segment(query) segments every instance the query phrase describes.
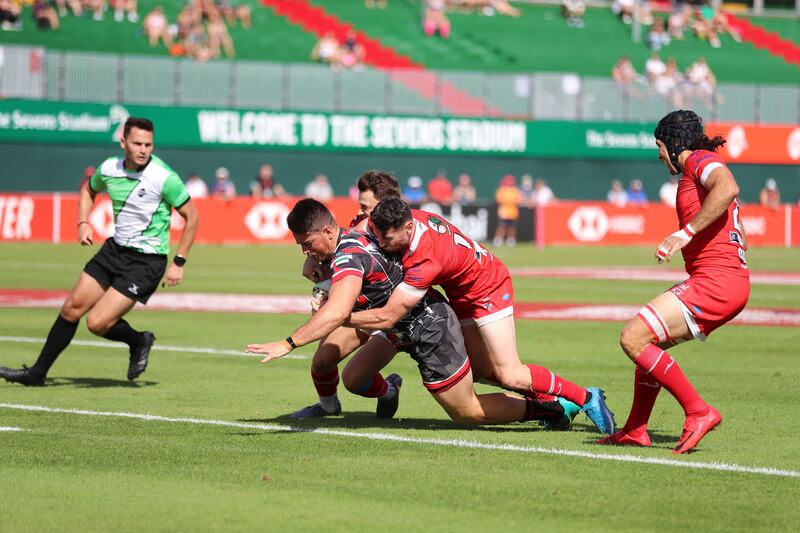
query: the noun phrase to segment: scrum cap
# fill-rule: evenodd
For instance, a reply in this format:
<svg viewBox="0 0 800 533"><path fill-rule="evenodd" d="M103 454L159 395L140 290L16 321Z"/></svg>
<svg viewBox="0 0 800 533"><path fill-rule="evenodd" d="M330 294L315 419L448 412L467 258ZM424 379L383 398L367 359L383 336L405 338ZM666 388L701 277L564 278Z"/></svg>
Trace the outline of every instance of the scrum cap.
<svg viewBox="0 0 800 533"><path fill-rule="evenodd" d="M678 155L685 150L690 150L692 145L697 139L703 135L702 119L694 112L690 110L678 110L670 113L663 117L659 122L654 132L655 138L663 142L667 149L671 162L678 169Z"/></svg>

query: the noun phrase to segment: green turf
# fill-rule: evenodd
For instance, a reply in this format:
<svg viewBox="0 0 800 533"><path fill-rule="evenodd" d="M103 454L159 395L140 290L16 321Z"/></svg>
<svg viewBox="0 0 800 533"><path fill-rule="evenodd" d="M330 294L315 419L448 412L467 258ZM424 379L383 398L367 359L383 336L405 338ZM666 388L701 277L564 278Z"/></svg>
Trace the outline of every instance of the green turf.
<svg viewBox="0 0 800 533"><path fill-rule="evenodd" d="M36 413L0 408L0 426L20 426L25 432L0 432L2 531L291 530L391 530L496 531L568 528L623 531L792 531L799 519L800 480L510 451L468 449L307 433L292 433L50 413ZM253 357L160 351L158 345L241 350L247 343L281 338L307 318L301 315L134 311L127 317L136 328L155 330L159 338L147 372L133 385L125 380L126 350L72 345L57 362L44 390L0 383L0 403L5 403L285 425L285 414L314 400L307 359L285 359L262 366ZM792 393L800 377L796 356L797 332L791 328L732 326L716 331L705 344L691 343L671 350L703 395L725 415L724 427L706 438L697 453L677 460L800 470L800 455L794 430L800 423L800 397ZM346 414L301 427L549 448L668 459L683 419L677 404L666 394L657 402L652 422L653 450L604 449L591 444L596 435L582 414L572 432L548 434L527 423L492 429L476 429L454 426L420 385L415 365L402 353L386 369L405 376L398 419L379 423L373 416L374 402L339 391ZM517 321L518 348L523 360L540 363L581 384L602 384L619 421L623 421L631 400L631 366L616 344L621 324ZM307 293L308 284L295 279L301 257L295 246L237 247L197 246L192 252L182 291ZM0 287L68 289L92 249L71 246L2 244L0 248ZM497 251L512 266L647 264L645 249L557 248L542 250L522 247ZM54 319L54 309L0 309L0 336L43 337ZM797 270L799 250L752 249L750 263L766 270ZM606 302L628 302L619 282L578 282L566 301L588 301L585 294L605 294ZM0 341L0 365L31 364L39 348L36 344ZM643 285L640 303L660 290L657 283ZM76 340L98 340L81 325ZM545 300L559 297L558 290L536 297ZM797 295L796 288L783 287L785 295ZM300 348L298 354L309 356L312 348ZM798 298L784 306L797 308Z"/></svg>

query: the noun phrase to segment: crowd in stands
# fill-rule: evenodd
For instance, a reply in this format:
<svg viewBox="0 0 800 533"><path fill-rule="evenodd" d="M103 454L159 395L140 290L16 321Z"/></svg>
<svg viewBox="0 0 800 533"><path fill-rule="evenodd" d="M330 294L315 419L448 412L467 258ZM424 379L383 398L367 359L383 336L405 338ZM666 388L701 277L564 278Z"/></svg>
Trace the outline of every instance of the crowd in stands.
<svg viewBox="0 0 800 533"><path fill-rule="evenodd" d="M644 68L644 74L639 74L628 56L622 56L612 68L612 78L620 88L634 96L638 96L639 92L634 88L638 85L647 86L654 93L667 99L673 107L679 108L684 106L687 100L700 98L709 106L715 93L717 82L716 77L704 57L700 57L686 68L685 72L681 72L674 57L669 57L665 63L658 52L653 52L651 56L646 62Z"/></svg>
<svg viewBox="0 0 800 533"><path fill-rule="evenodd" d="M451 34L451 24L447 12L476 13L491 16L496 14L514 17L522 16L522 12L505 0L424 0L424 11L422 27L426 36L431 37L436 35L446 40Z"/></svg>
<svg viewBox="0 0 800 533"><path fill-rule="evenodd" d="M363 45L358 41L356 32L350 29L341 43L333 32L326 32L317 42L313 48L311 54L311 59L316 62L327 64L336 69L342 68L347 69L359 69L363 67L366 52Z"/></svg>
<svg viewBox="0 0 800 533"><path fill-rule="evenodd" d="M21 30L23 22L23 13L26 7L30 7L31 17L38 29L58 31L60 27L60 20L71 13L74 17L90 16L97 21L103 21L107 12L111 12L115 21L137 23L139 19L136 0L0 0L0 22L3 30Z"/></svg>

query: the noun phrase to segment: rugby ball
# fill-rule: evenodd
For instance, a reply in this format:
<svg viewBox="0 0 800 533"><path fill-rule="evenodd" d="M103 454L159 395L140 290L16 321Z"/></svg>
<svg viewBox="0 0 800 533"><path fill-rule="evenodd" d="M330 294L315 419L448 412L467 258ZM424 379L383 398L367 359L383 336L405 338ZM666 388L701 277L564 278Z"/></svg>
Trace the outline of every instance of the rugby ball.
<svg viewBox="0 0 800 533"><path fill-rule="evenodd" d="M312 297L317 300L322 301L327 298L330 290L331 284L331 279L325 279L315 284L312 289Z"/></svg>

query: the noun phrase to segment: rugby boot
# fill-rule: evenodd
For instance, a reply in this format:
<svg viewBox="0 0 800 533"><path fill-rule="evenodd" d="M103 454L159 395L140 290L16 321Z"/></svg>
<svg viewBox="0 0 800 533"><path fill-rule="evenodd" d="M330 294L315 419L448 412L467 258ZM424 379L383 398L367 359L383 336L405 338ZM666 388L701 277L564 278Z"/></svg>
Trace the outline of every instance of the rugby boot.
<svg viewBox="0 0 800 533"><path fill-rule="evenodd" d="M399 395L403 380L398 374L394 373L386 377L386 381L390 383L395 389L395 395L389 400L385 401L379 398L377 403L376 412L376 417L384 419L392 418L397 412L399 405Z"/></svg>
<svg viewBox="0 0 800 533"><path fill-rule="evenodd" d="M722 420L721 414L714 408L708 405L708 411L705 415L699 416L695 415L687 416L683 429L682 435L676 446L673 450L673 454L681 454L691 452L705 435L718 427Z"/></svg>
<svg viewBox="0 0 800 533"><path fill-rule="evenodd" d="M14 369L6 367L0 367L0 376L10 383L19 383L25 386L45 386L45 376L34 372L33 370L24 365L22 369Z"/></svg>
<svg viewBox="0 0 800 533"><path fill-rule="evenodd" d="M607 445L624 446L651 447L651 441L646 429L628 432L624 428L602 439L596 441L597 444Z"/></svg>
<svg viewBox="0 0 800 533"><path fill-rule="evenodd" d="M144 372L147 367L149 360L149 355L156 338L153 332L146 331L142 332L143 340L139 345L130 348L130 355L129 366L127 374L127 379L133 381Z"/></svg>
<svg viewBox="0 0 800 533"><path fill-rule="evenodd" d="M581 407L574 403L563 398L557 398L558 403L560 404L564 411L564 415L560 420L552 422L550 421L545 421L542 425L542 429L550 431L565 431L571 429L572 423L574 419L581 410Z"/></svg>
<svg viewBox="0 0 800 533"><path fill-rule="evenodd" d="M342 406L338 399L335 402L335 406L334 410L330 412L325 410L320 403L313 404L298 410L289 415L290 418L297 419L318 418L332 416L339 416L342 411Z"/></svg>
<svg viewBox="0 0 800 533"><path fill-rule="evenodd" d="M582 406L582 410L593 423L601 433L609 434L613 434L615 430L615 424L614 415L606 405L604 393L599 387L590 387L586 389L591 393L591 398L587 403Z"/></svg>

